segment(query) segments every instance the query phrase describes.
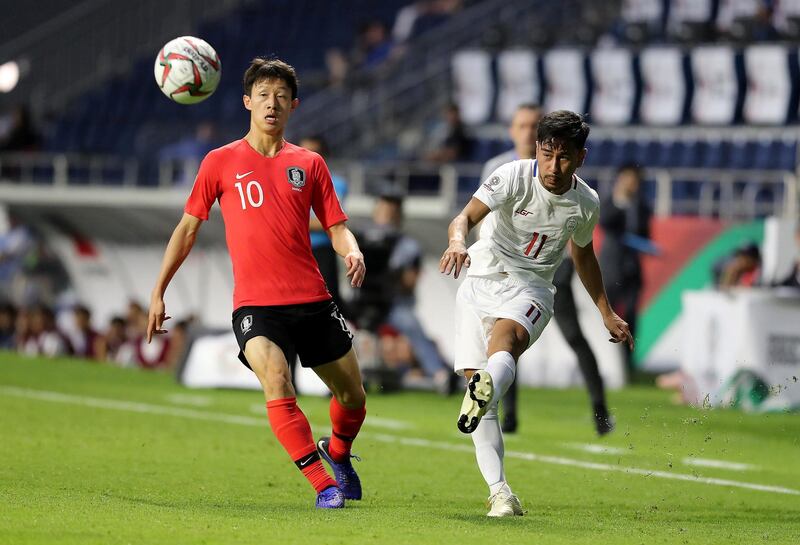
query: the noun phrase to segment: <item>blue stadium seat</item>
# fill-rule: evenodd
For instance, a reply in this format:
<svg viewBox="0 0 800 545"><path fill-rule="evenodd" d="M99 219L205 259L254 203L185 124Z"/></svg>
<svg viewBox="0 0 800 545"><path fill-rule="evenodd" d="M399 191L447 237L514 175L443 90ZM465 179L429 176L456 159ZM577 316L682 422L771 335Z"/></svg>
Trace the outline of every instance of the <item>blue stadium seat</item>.
<svg viewBox="0 0 800 545"><path fill-rule="evenodd" d="M763 170L770 170L777 169L779 164L779 150L777 141L760 140L754 143L754 153L751 164L751 168Z"/></svg>
<svg viewBox="0 0 800 545"><path fill-rule="evenodd" d="M798 142L794 141L784 141L779 141L778 148L778 168L791 171L795 171L797 167L797 150Z"/></svg>
<svg viewBox="0 0 800 545"><path fill-rule="evenodd" d="M700 164L703 168L719 168L723 166L723 157L722 142L718 141L712 141L705 143L702 151L702 155L700 158L699 156Z"/></svg>

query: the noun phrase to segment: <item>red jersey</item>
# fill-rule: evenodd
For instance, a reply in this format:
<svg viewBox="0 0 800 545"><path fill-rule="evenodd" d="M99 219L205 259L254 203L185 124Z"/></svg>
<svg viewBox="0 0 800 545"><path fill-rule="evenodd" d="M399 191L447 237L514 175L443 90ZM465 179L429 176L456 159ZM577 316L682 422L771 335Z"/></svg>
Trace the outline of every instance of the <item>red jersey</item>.
<svg viewBox="0 0 800 545"><path fill-rule="evenodd" d="M309 238L309 221L311 207L325 229L347 220L336 195L327 166L318 154L286 142L275 157L266 157L254 150L246 140L242 139L209 152L202 162L184 212L206 221L213 202L219 200L225 226L227 244L233 267L234 282L233 307L300 304L324 300L330 297L311 250Z"/></svg>

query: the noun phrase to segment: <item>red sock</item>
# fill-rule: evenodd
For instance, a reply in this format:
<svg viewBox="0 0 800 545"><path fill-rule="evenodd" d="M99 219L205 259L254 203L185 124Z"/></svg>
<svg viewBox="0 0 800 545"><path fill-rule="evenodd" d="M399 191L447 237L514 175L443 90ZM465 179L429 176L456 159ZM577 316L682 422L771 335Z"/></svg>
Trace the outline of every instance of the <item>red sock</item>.
<svg viewBox="0 0 800 545"><path fill-rule="evenodd" d="M350 455L352 443L356 437L366 416L366 410L365 406L354 409L350 409L343 406L333 396L330 403L330 415L332 426L332 434L329 446L329 452L334 461L339 462L345 461Z"/></svg>
<svg viewBox="0 0 800 545"><path fill-rule="evenodd" d="M336 483L327 472L322 464L314 442L310 426L306 417L296 403L296 397L268 401L266 405L269 421L274 434L292 459L318 493L329 486L336 486Z"/></svg>

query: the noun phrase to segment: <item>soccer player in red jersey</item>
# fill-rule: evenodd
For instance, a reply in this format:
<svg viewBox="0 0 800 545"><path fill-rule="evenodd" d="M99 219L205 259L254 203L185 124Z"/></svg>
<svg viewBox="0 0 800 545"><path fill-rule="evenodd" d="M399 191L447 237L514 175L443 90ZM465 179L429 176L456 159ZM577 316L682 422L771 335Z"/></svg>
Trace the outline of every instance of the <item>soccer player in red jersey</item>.
<svg viewBox="0 0 800 545"><path fill-rule="evenodd" d="M250 111L250 128L244 138L209 152L203 160L183 214L168 243L150 304L147 337L164 333L165 307L163 299L167 286L193 246L200 227L215 200L220 203L234 275L234 297L233 328L241 350L238 357L257 375L265 393L268 419L275 436L317 492L317 508L342 508L346 499L361 500L361 483L351 464L350 448L365 418L365 395L350 332L328 291L311 252L309 237L309 216L312 209L330 237L335 251L343 257L352 287L361 287L366 271L363 256L337 199L325 161L317 154L283 140L287 119L299 104L295 69L281 60L256 57L244 75L244 107ZM287 359L299 355L302 365L313 369L333 393L330 405L332 435L315 444L308 421L297 405ZM321 457L333 468L335 480L325 471Z"/></svg>

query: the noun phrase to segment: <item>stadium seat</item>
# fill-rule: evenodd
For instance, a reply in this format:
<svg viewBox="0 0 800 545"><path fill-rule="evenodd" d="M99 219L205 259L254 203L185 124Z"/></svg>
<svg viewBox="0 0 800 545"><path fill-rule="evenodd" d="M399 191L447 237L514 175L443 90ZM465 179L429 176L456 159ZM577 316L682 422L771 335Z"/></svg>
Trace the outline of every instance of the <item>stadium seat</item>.
<svg viewBox="0 0 800 545"><path fill-rule="evenodd" d="M494 85L491 67L491 58L487 52L475 49L458 51L453 57L451 63L454 85L454 98L460 112L462 121L470 126L487 122L491 116L494 93Z"/></svg>

